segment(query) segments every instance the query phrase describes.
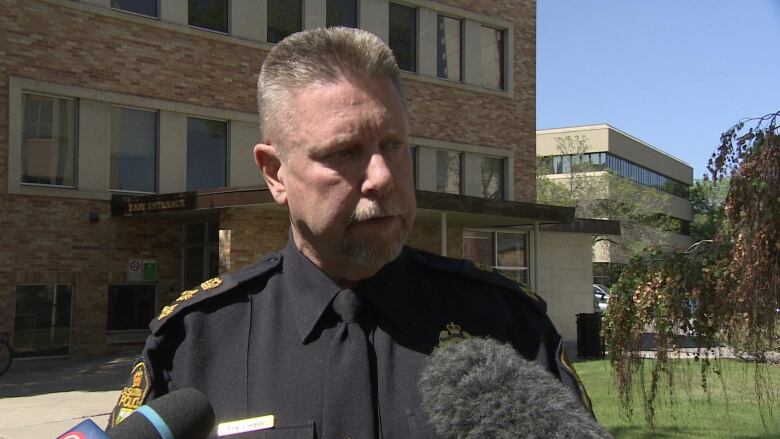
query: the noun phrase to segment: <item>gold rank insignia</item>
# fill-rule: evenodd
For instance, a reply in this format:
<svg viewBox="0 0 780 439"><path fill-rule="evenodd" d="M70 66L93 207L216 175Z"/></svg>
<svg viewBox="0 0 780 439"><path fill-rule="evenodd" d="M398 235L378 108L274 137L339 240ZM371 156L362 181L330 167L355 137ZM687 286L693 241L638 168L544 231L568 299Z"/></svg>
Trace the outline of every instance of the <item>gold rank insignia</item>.
<svg viewBox="0 0 780 439"><path fill-rule="evenodd" d="M222 279L218 277L215 277L205 281L200 285L203 290L207 290L212 289L218 287L223 283Z"/></svg>
<svg viewBox="0 0 780 439"><path fill-rule="evenodd" d="M173 305L163 307L158 317L158 321L163 319L169 315L175 310L178 305L177 303L171 304Z"/></svg>
<svg viewBox="0 0 780 439"><path fill-rule="evenodd" d="M521 282L518 282L518 287L519 285L520 290L533 300L538 302L539 298L534 292L530 285L525 284Z"/></svg>
<svg viewBox="0 0 780 439"><path fill-rule="evenodd" d="M474 262L474 265L478 270L490 272L494 272L494 268L492 266L477 262Z"/></svg>
<svg viewBox="0 0 780 439"><path fill-rule="evenodd" d="M467 332L463 331L461 327L453 322L446 325L446 329L439 332L439 347L447 345L453 343L459 342L472 336Z"/></svg>
<svg viewBox="0 0 780 439"><path fill-rule="evenodd" d="M191 299L198 291L197 289L193 289L191 290L187 290L183 291L180 295L175 301L176 302L182 302Z"/></svg>

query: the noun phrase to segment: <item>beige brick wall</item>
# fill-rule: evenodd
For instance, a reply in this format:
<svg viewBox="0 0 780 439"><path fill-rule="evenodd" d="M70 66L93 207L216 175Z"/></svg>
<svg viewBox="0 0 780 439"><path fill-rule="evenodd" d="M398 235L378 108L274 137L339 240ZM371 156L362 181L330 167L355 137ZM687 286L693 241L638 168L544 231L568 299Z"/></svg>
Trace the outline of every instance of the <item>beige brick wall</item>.
<svg viewBox="0 0 780 439"><path fill-rule="evenodd" d="M73 284L72 354L76 356L99 354L118 348L106 343L106 313L108 284L125 280L128 258L156 258L158 270L157 305L168 305L180 292L182 218L155 217L111 218L109 202L74 198L8 195L9 77L17 77L229 110L255 112L255 77L266 51L263 44L238 43L234 38L181 30L124 14L98 13L69 1L0 0L0 305L0 331L13 332L16 284L22 282L64 282ZM535 57L535 1L529 0L486 2L451 0L440 3L503 19L517 18L514 24L514 96L505 96L404 78L412 113L412 136L515 150L515 199L534 201ZM266 212L249 209L226 209L220 213L221 229L230 230L228 267L233 271L265 253L282 248L287 238L288 219L285 212ZM417 224L410 238L410 244L439 254L441 246L439 224ZM448 255L462 257L462 228L452 227L448 231ZM89 211L101 214L99 223L88 222Z"/></svg>
<svg viewBox="0 0 780 439"><path fill-rule="evenodd" d="M0 139L7 145L7 95L9 75L194 104L250 112L255 112L254 86L257 71L266 52L258 46L234 43L229 37L219 39L147 25L145 21L123 19L38 0L17 1L5 0L0 3L0 50L3 54L0 72L0 114L4 125L0 125ZM413 80L405 79L412 116L412 135L515 150L515 198L529 202L535 199L534 175L535 125L535 1L525 0L483 3L459 0L441 2L475 12L498 17L523 17L516 21L514 31L514 96L506 97ZM0 153L0 192L7 192L5 179L7 148ZM462 109L467 111L442 111L442 109Z"/></svg>
<svg viewBox="0 0 780 439"><path fill-rule="evenodd" d="M159 218L111 218L108 203L98 201L41 197L1 196L0 201L2 216L0 239L0 310L0 330L13 334L17 284L44 284L63 283L73 285L71 330L72 352L75 356L102 353L119 347L106 345L106 320L108 285L127 281L127 265L129 259L155 259L157 263L157 294L158 308L176 298L180 289L181 245L181 225L179 220ZM89 212L99 212L98 223L89 222Z"/></svg>

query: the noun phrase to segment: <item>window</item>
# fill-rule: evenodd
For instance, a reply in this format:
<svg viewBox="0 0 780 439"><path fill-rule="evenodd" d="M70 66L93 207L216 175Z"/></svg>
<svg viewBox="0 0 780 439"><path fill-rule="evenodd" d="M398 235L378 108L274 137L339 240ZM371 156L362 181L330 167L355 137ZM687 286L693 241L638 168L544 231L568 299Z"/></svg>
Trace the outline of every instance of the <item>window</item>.
<svg viewBox="0 0 780 439"><path fill-rule="evenodd" d="M417 9L393 3L389 3L389 45L395 55L399 68L406 71L413 72L417 72Z"/></svg>
<svg viewBox="0 0 780 439"><path fill-rule="evenodd" d="M187 123L187 190L196 190L200 189L224 187L227 183L226 175L227 151L227 122L189 117Z"/></svg>
<svg viewBox="0 0 780 439"><path fill-rule="evenodd" d="M437 77L457 81L461 81L461 61L462 47L461 30L462 28L461 21L457 19L439 15L438 17L437 36Z"/></svg>
<svg viewBox="0 0 780 439"><path fill-rule="evenodd" d="M24 93L22 102L23 122L22 155L22 183L29 183L66 186L75 187L76 147L76 100Z"/></svg>
<svg viewBox="0 0 780 439"><path fill-rule="evenodd" d="M115 190L145 192L156 192L157 122L157 116L156 112L121 107L113 107L111 115L111 134L110 189Z"/></svg>
<svg viewBox="0 0 780 439"><path fill-rule="evenodd" d="M639 184L651 187L687 199L689 195L689 186L683 183L657 173L641 166L605 152L574 155L563 155L543 157L542 164L552 163L549 168L553 174L564 174L572 172L587 172L603 170L610 170L616 174Z"/></svg>
<svg viewBox="0 0 780 439"><path fill-rule="evenodd" d="M481 53L482 75L482 86L503 90L505 86L504 59L504 31L485 26L481 28Z"/></svg>
<svg viewBox="0 0 780 439"><path fill-rule="evenodd" d="M184 230L185 244L183 258L183 288L190 288L219 274L219 227L217 221L205 221L186 224Z"/></svg>
<svg viewBox="0 0 780 439"><path fill-rule="evenodd" d="M110 285L108 291L107 331L134 330L145 330L154 316L155 292L155 285Z"/></svg>
<svg viewBox="0 0 780 439"><path fill-rule="evenodd" d="M191 26L223 33L228 33L228 23L229 9L228 0L188 0L188 24Z"/></svg>
<svg viewBox="0 0 780 439"><path fill-rule="evenodd" d="M504 185L504 159L493 157L480 157L480 182L481 196L484 198L499 200L503 199Z"/></svg>
<svg viewBox="0 0 780 439"><path fill-rule="evenodd" d="M342 26L354 28L358 28L358 13L357 0L327 0L326 7L326 27L338 26Z"/></svg>
<svg viewBox="0 0 780 439"><path fill-rule="evenodd" d="M480 264L492 267L504 275L520 283L528 284L528 276L527 233L522 233L464 230L463 241L464 257Z"/></svg>
<svg viewBox="0 0 780 439"><path fill-rule="evenodd" d="M436 191L445 193L458 194L462 193L461 182L461 170L462 154L457 152L438 150L436 152Z"/></svg>
<svg viewBox="0 0 780 439"><path fill-rule="evenodd" d="M16 292L16 305L14 338L13 345L18 357L29 357L63 355L67 355L69 351L72 291L70 285L62 285L41 284L37 285L18 285Z"/></svg>
<svg viewBox="0 0 780 439"><path fill-rule="evenodd" d="M302 0L267 0L267 41L270 43L277 43L286 37L294 33L302 30L302 15L303 13ZM330 14L329 7L327 14ZM331 5L329 1L328 7Z"/></svg>
<svg viewBox="0 0 780 439"><path fill-rule="evenodd" d="M527 235L515 233L504 233L496 232L496 269L506 276L520 283L528 284L528 268L526 246L527 248Z"/></svg>
<svg viewBox="0 0 780 439"><path fill-rule="evenodd" d="M115 9L151 17L159 17L158 0L111 0L111 7Z"/></svg>

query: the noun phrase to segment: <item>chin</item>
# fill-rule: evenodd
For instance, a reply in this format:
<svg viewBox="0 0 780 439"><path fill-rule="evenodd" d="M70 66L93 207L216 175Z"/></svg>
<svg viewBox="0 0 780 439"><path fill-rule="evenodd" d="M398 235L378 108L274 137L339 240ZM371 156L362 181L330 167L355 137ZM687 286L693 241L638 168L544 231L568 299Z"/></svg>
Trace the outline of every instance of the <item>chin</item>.
<svg viewBox="0 0 780 439"><path fill-rule="evenodd" d="M408 233L408 228L403 226L395 233L382 233L382 231L377 231L367 236L363 234L351 233L346 236L342 242L341 250L343 255L350 261L355 264L362 267L376 269L376 271L399 256L401 252Z"/></svg>
<svg viewBox="0 0 780 439"><path fill-rule="evenodd" d="M342 248L343 254L352 262L362 267L379 269L396 258L400 253L404 244L399 241L389 243L384 241L380 242L370 242L363 241L349 242L349 239Z"/></svg>

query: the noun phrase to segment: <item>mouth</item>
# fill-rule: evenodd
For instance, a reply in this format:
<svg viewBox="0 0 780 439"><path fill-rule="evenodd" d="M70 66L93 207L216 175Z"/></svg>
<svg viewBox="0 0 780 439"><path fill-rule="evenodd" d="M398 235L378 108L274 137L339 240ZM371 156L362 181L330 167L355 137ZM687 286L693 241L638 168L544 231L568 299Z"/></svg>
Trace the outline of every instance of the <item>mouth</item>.
<svg viewBox="0 0 780 439"><path fill-rule="evenodd" d="M388 216L377 216L353 222L352 226L359 225L366 225L378 227L385 227L390 226L396 221L400 222L401 218L400 216L390 215Z"/></svg>
<svg viewBox="0 0 780 439"><path fill-rule="evenodd" d="M370 218L361 220L356 222L356 224L377 224L388 223L400 217L396 216L377 216Z"/></svg>

